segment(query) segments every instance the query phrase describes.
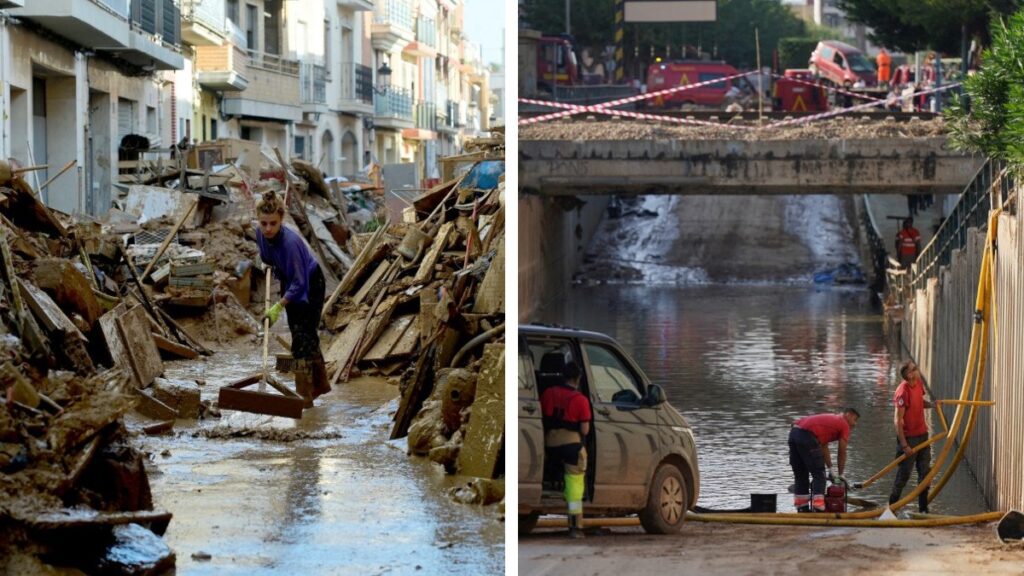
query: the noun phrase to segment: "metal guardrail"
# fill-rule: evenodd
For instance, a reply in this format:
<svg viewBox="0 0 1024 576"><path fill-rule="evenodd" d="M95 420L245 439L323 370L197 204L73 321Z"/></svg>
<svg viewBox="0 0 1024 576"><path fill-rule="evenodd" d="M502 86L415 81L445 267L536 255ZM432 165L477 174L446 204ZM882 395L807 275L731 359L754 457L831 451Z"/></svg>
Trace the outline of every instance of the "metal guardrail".
<svg viewBox="0 0 1024 576"><path fill-rule="evenodd" d="M297 76L300 74L300 61L281 58L280 56L253 50L247 50L245 51L249 58L249 66L275 72Z"/></svg>
<svg viewBox="0 0 1024 576"><path fill-rule="evenodd" d="M225 0L181 0L181 5L182 19L203 24L209 28L218 32L224 32L225 28Z"/></svg>
<svg viewBox="0 0 1024 576"><path fill-rule="evenodd" d="M996 200L1000 206L1007 201L1014 188L1014 179L1003 160L988 159L978 171L962 193L958 202L952 212L944 221L928 245L924 248L911 268L909 286L915 289L923 288L927 280L937 275L941 267L949 264L953 250L961 248L966 245L968 229L973 228L984 230L987 226L989 213L992 208L992 201Z"/></svg>
<svg viewBox="0 0 1024 576"><path fill-rule="evenodd" d="M340 80L341 100L347 100L360 101L366 104L373 104L374 100L372 68L355 62L345 62L340 65Z"/></svg>
<svg viewBox="0 0 1024 576"><path fill-rule="evenodd" d="M412 121L414 120L413 107L413 102L410 90L405 88L392 85L387 87L386 91L382 94L377 95L374 101L375 109L375 116L382 117L390 117Z"/></svg>
<svg viewBox="0 0 1024 576"><path fill-rule="evenodd" d="M300 69L300 99L303 104L326 104L326 92L327 72L324 66L309 62L302 62Z"/></svg>
<svg viewBox="0 0 1024 576"><path fill-rule="evenodd" d="M414 29L414 22L413 11L411 3L406 0L386 0L374 6L374 23L387 24L392 24L404 27L410 30Z"/></svg>

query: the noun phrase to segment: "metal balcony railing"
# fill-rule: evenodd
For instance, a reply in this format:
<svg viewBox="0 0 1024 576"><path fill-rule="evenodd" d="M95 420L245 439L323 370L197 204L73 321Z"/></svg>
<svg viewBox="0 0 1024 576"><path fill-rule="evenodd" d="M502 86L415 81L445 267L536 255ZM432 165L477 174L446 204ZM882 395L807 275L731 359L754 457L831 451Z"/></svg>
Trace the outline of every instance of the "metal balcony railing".
<svg viewBox="0 0 1024 576"><path fill-rule="evenodd" d="M164 43L174 46L180 46L180 33L181 15L178 7L173 0L131 0L131 20L133 28L149 34L160 35Z"/></svg>
<svg viewBox="0 0 1024 576"><path fill-rule="evenodd" d="M416 41L431 47L437 47L436 23L433 19L423 16L419 16L416 21Z"/></svg>
<svg viewBox="0 0 1024 576"><path fill-rule="evenodd" d="M401 26L412 31L414 22L412 4L406 0L385 0L374 6L374 23L383 24L391 24Z"/></svg>
<svg viewBox="0 0 1024 576"><path fill-rule="evenodd" d="M186 21L200 23L217 32L224 32L225 28L225 0L181 0L181 5L182 19Z"/></svg>
<svg viewBox="0 0 1024 576"><path fill-rule="evenodd" d="M1002 160L988 159L979 170L960 196L959 200L952 212L944 221L928 245L924 248L911 268L910 286L916 289L924 287L927 280L937 275L941 267L949 264L953 250L965 247L967 239L967 232L969 228L987 229L989 213L994 199L1001 207L1008 199L1010 194L1014 189L1014 178Z"/></svg>
<svg viewBox="0 0 1024 576"><path fill-rule="evenodd" d="M373 104L374 100L373 83L373 75L370 67L354 62L343 62L340 67L340 78L341 100L361 101L366 104Z"/></svg>
<svg viewBox="0 0 1024 576"><path fill-rule="evenodd" d="M283 74L298 76L300 67L299 61L282 58L277 55L251 50L246 51L249 58L249 66Z"/></svg>
<svg viewBox="0 0 1024 576"><path fill-rule="evenodd" d="M438 127L437 120L437 108L435 103L421 101L416 104L415 117L416 127L420 129L436 131Z"/></svg>
<svg viewBox="0 0 1024 576"><path fill-rule="evenodd" d="M326 104L326 94L327 72L325 67L311 62L302 62L300 69L300 98L302 103L307 104Z"/></svg>
<svg viewBox="0 0 1024 576"><path fill-rule="evenodd" d="M413 112L413 103L411 93L409 89L391 85L393 86L388 86L384 94L377 94L374 100L375 110L375 116L382 117L390 117L412 121L414 119Z"/></svg>

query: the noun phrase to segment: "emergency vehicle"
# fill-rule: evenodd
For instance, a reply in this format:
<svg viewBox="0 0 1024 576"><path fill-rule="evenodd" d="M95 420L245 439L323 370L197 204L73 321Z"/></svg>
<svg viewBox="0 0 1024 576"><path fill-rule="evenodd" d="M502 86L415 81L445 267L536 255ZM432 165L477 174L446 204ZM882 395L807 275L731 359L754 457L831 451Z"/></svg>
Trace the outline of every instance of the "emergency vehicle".
<svg viewBox="0 0 1024 576"><path fill-rule="evenodd" d="M774 83L773 92L773 110L792 112L820 112L829 110L828 95L824 87L811 85L819 83L810 69L787 69L784 73L784 77L779 79Z"/></svg>
<svg viewBox="0 0 1024 576"><path fill-rule="evenodd" d="M648 67L646 81L646 94L670 88L710 81L739 74L737 69L723 62L685 60L683 61L657 62ZM683 105L693 105L715 107L721 107L725 101L727 92L734 86L747 93L756 95L756 91L745 77L740 77L715 83L654 98L648 102L648 106L659 108L663 107L674 108Z"/></svg>

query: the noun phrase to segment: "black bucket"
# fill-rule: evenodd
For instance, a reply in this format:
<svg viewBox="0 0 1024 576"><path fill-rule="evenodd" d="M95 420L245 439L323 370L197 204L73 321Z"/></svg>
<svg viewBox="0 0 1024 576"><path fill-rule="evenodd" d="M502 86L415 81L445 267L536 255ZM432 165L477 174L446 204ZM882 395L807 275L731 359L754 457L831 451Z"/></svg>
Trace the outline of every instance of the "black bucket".
<svg viewBox="0 0 1024 576"><path fill-rule="evenodd" d="M751 499L750 511L756 513L760 512L775 513L777 510L777 494L755 494L753 493L750 495Z"/></svg>
<svg viewBox="0 0 1024 576"><path fill-rule="evenodd" d="M997 526L997 535L1002 542L1016 542L1024 539L1024 514L1016 510L1009 510L1002 518Z"/></svg>

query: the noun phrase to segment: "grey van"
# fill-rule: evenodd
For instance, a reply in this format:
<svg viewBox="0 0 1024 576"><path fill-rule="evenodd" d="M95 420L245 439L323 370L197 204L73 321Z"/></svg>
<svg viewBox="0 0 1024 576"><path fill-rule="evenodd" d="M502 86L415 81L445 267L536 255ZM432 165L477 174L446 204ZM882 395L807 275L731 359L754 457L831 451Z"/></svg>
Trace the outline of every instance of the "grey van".
<svg viewBox="0 0 1024 576"><path fill-rule="evenodd" d="M699 478L696 447L691 428L682 415L668 403L662 387L650 382L638 366L614 339L600 333L535 325L519 326L518 391L519 456L518 472L520 533L527 533L534 527L540 514L565 513L566 507L561 491L561 473L545 462L544 435L540 397L544 389L562 381L561 370L566 362L576 362L582 369L581 390L591 401L593 417L591 432L585 440L588 456L584 510L585 517L639 514L642 526L649 533L674 533L681 528L686 511L694 507L699 495Z"/></svg>

